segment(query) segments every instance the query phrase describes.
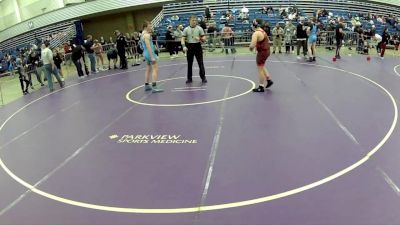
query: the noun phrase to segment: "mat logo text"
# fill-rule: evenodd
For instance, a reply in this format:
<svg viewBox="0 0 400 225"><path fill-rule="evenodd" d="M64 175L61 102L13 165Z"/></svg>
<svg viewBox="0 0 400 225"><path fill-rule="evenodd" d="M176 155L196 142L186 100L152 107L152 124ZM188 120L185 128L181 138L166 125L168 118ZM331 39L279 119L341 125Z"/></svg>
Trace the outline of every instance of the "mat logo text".
<svg viewBox="0 0 400 225"><path fill-rule="evenodd" d="M168 135L163 134L159 135L124 135L116 142L118 143L141 144L197 144L197 140L191 139L186 139L182 138L182 135Z"/></svg>

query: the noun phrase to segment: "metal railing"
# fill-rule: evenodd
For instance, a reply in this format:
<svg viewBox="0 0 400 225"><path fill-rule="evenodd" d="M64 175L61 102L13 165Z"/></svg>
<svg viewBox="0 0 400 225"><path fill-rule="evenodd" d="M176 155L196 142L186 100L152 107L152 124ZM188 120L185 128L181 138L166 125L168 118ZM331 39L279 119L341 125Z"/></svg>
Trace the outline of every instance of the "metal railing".
<svg viewBox="0 0 400 225"><path fill-rule="evenodd" d="M164 17L164 7L160 12L151 22L152 26L154 27L158 27L159 23L161 22Z"/></svg>

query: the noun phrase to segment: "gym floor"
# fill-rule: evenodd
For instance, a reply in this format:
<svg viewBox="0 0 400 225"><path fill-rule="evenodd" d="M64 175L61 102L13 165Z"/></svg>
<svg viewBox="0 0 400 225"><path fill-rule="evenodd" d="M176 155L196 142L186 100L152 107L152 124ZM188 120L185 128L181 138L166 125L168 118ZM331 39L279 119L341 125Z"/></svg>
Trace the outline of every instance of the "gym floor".
<svg viewBox="0 0 400 225"><path fill-rule="evenodd" d="M252 93L251 89L258 85L254 55L206 56L205 63L208 84L201 84L196 61L194 65L194 83L185 85L187 67L185 58L159 62L159 85L166 90L162 93L151 93L143 91L144 65L133 67L126 71L114 70L97 73L82 80L69 79L65 88L49 93L45 87L0 108L0 224L47 224L51 225L62 224L200 224L249 225L272 224L399 224L400 186L400 135L398 127L398 99L400 95L400 69L398 58L373 58L368 62L365 56L344 57L335 62L328 56L317 57L317 63L307 63L291 55L271 55L267 67L275 84L264 93Z"/></svg>

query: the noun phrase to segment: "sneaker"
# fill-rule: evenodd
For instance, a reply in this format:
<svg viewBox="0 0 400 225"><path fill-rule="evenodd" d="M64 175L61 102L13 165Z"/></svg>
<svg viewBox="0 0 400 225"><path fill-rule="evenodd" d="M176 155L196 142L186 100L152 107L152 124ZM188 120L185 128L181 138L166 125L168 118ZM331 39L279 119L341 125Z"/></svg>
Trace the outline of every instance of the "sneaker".
<svg viewBox="0 0 400 225"><path fill-rule="evenodd" d="M207 83L208 82L206 78L204 78L203 80L202 78L202 83Z"/></svg>
<svg viewBox="0 0 400 225"><path fill-rule="evenodd" d="M151 85L145 85L145 91L152 91L153 89Z"/></svg>
<svg viewBox="0 0 400 225"><path fill-rule="evenodd" d="M189 84L193 82L191 81L193 80L189 79L187 81L186 79L186 84Z"/></svg>
<svg viewBox="0 0 400 225"><path fill-rule="evenodd" d="M41 83L42 88L44 85L44 83Z"/></svg>
<svg viewBox="0 0 400 225"><path fill-rule="evenodd" d="M268 88L272 86L274 82L271 80L267 80L267 84L266 84L265 88Z"/></svg>
<svg viewBox="0 0 400 225"><path fill-rule="evenodd" d="M301 56L297 56L297 59L300 60L302 59Z"/></svg>
<svg viewBox="0 0 400 225"><path fill-rule="evenodd" d="M264 87L260 86L259 87L252 90L254 92L264 92Z"/></svg>
<svg viewBox="0 0 400 225"><path fill-rule="evenodd" d="M157 86L152 86L152 93L157 93L165 91Z"/></svg>

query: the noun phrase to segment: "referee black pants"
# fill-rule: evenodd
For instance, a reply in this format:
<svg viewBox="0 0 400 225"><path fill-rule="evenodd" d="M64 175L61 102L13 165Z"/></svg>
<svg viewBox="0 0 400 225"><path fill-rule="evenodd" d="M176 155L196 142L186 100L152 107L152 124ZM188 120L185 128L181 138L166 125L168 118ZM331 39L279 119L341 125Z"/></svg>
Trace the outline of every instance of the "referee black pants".
<svg viewBox="0 0 400 225"><path fill-rule="evenodd" d="M187 75L187 79L191 81L192 79L192 69L194 58L195 56L198 63L199 69L200 69L199 74L202 80L206 79L205 74L205 70L203 60L203 54L202 47L200 43L188 43L187 47L188 49L187 56L188 70Z"/></svg>
<svg viewBox="0 0 400 225"><path fill-rule="evenodd" d="M125 54L125 49L116 49L118 50L118 54L120 58L120 65L121 69L126 69L128 68L127 64L127 60Z"/></svg>

